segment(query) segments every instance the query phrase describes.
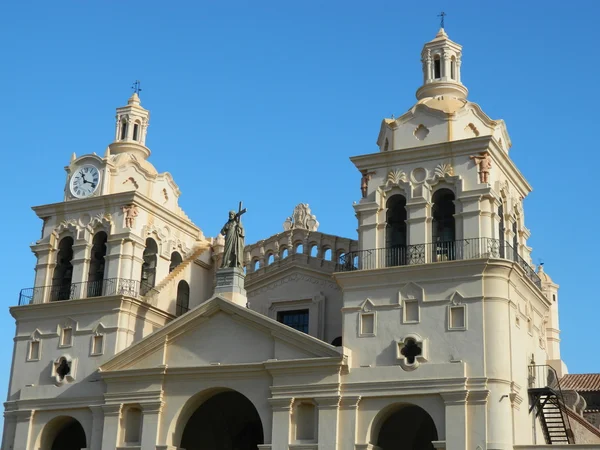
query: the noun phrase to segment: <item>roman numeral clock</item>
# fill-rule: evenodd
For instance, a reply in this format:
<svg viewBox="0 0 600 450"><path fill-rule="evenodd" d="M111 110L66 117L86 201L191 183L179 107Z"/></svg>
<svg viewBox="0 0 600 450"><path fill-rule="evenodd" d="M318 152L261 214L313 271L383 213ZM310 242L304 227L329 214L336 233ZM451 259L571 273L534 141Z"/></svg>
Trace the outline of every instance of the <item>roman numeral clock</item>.
<svg viewBox="0 0 600 450"><path fill-rule="evenodd" d="M78 199L87 198L91 196L98 190L100 179L100 173L97 167L87 164L76 168L71 177L69 183L69 190L72 196Z"/></svg>

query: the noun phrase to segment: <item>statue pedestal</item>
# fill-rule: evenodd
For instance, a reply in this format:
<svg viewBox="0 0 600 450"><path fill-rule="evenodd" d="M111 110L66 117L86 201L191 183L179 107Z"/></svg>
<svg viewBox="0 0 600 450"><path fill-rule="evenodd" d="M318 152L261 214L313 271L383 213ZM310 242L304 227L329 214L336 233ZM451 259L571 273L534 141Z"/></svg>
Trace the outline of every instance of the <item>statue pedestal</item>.
<svg viewBox="0 0 600 450"><path fill-rule="evenodd" d="M245 275L242 268L221 268L217 270L217 281L214 293L241 306L246 307L247 301L246 292L244 288L244 283Z"/></svg>

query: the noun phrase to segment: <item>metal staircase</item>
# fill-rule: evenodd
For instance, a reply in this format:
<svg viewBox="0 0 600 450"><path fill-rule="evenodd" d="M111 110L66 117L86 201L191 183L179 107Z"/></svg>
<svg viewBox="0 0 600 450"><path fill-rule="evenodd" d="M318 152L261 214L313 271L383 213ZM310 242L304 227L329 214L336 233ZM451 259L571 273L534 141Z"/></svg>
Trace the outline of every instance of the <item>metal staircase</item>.
<svg viewBox="0 0 600 450"><path fill-rule="evenodd" d="M529 412L535 412L536 417L540 419L541 426L545 437L546 444L573 444L574 442L567 411L557 375L555 371L552 367L545 365L529 365L529 386L528 390L530 402L530 407Z"/></svg>

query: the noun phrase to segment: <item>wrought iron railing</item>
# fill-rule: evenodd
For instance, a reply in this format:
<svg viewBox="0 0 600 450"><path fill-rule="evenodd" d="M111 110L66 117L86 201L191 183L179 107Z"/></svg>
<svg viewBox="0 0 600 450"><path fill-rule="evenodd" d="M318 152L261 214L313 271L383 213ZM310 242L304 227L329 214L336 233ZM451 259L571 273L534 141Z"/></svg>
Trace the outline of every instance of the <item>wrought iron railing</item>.
<svg viewBox="0 0 600 450"><path fill-rule="evenodd" d="M53 285L21 289L19 296L19 306L26 305L93 297L119 295L124 295L132 297L141 298L151 287L146 286L145 283L135 280L120 278L111 278L102 280L74 283L62 283L57 285Z"/></svg>
<svg viewBox="0 0 600 450"><path fill-rule="evenodd" d="M454 241L439 242L355 251L347 253L341 256L338 264L337 271L342 272L383 268L410 265L424 264L448 261L487 258L507 259L516 262L524 271L526 276L540 288L542 282L533 269L507 242L491 238L474 238Z"/></svg>

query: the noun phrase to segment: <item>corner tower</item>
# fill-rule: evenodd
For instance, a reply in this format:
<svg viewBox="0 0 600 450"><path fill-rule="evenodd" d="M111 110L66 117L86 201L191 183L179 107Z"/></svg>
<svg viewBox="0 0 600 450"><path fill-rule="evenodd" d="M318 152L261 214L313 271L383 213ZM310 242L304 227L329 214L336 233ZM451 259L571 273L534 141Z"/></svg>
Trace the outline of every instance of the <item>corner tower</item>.
<svg viewBox="0 0 600 450"><path fill-rule="evenodd" d="M335 276L343 291L343 345L352 351L351 370L394 371L394 378L410 385L434 386L440 374L461 388L451 395L442 394L445 404L446 430L465 430L453 436L454 442L445 448L512 448L514 435L522 442L534 442L528 408L518 405L529 397L531 361L559 367L558 328L555 300L556 286L534 270L527 240L531 232L525 226L523 201L532 189L509 156L510 140L503 120L492 120L478 105L467 99L468 90L462 83L461 64L463 49L442 30L422 48L423 85L416 90L417 102L398 118L383 119L377 142L379 151L350 158L361 174L361 199L354 206L358 222L359 250L344 254ZM479 387L467 385L466 379L482 381ZM398 403L408 393L398 392ZM428 394L424 389L411 395ZM482 420L467 420L468 415Z"/></svg>

